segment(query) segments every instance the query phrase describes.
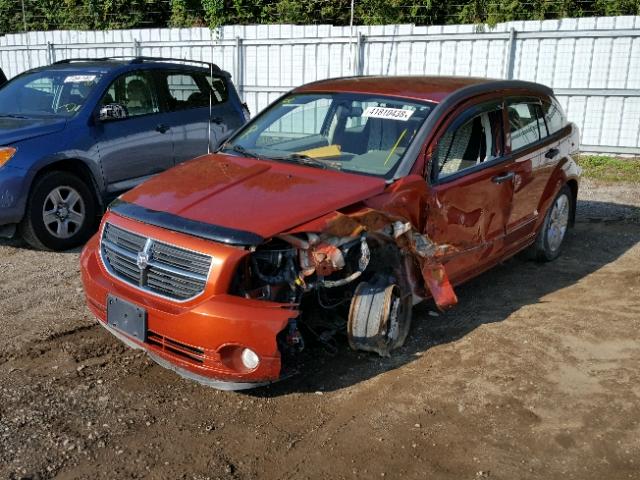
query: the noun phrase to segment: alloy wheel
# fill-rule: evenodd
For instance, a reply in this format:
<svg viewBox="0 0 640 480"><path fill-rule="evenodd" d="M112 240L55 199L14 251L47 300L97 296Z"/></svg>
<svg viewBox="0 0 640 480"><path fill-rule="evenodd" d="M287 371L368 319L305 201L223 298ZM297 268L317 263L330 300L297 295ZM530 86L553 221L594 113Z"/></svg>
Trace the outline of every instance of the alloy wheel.
<svg viewBox="0 0 640 480"><path fill-rule="evenodd" d="M552 252L556 252L560 247L565 236L568 227L569 219L570 201L566 194L559 195L553 205L547 229L547 240L549 248Z"/></svg>
<svg viewBox="0 0 640 480"><path fill-rule="evenodd" d="M47 196L44 202L42 216L45 227L50 234L59 239L68 239L75 235L81 228L85 221L86 215L86 210L84 201L78 191L71 187L67 186L59 186L50 192Z"/></svg>

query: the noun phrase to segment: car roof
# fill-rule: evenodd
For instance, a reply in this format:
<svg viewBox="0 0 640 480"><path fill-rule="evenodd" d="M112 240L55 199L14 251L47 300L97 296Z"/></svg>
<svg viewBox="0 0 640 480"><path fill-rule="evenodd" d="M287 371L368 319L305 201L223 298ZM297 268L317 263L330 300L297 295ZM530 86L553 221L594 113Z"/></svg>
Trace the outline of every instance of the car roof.
<svg viewBox="0 0 640 480"><path fill-rule="evenodd" d="M528 82L514 80L508 81L497 79L474 77L448 76L355 76L323 80L304 85L294 90L295 93L310 92L342 92L387 95L435 102L439 103L452 94L464 90L476 94L489 92L498 89L505 89L509 88L530 90L547 95L551 95L553 91L544 85Z"/></svg>
<svg viewBox="0 0 640 480"><path fill-rule="evenodd" d="M209 66L174 62L169 59L155 59L151 61L135 61L135 59L129 59L106 58L104 59L72 59L60 61L52 64L32 69L31 71L49 71L53 70L62 71L83 71L100 72L105 73L116 70L121 70L123 71L144 68L145 69L163 69L199 71L208 72ZM227 72L221 71L218 66L213 65L214 73L228 75Z"/></svg>

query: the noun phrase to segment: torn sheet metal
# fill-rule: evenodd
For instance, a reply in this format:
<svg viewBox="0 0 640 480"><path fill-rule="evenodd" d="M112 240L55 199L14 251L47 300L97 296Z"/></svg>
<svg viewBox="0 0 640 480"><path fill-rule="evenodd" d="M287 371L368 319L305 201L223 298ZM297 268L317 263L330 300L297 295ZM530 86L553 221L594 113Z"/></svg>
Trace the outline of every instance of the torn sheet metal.
<svg viewBox="0 0 640 480"><path fill-rule="evenodd" d="M364 235L377 237L386 242L394 242L412 261L405 262L402 268L405 272L407 283L412 289L414 302L425 293L414 277L422 277L422 282L432 295L438 308L442 310L452 307L458 302L441 260L459 251L456 247L446 244L437 244L424 234L428 211L428 193L426 183L422 177L417 175L410 175L399 180L388 186L384 193L368 199L354 208L329 213L311 222L299 226L279 236L301 250L306 250L300 260L301 266L307 277L316 272L321 276L339 271L342 264L339 252L340 241L352 241ZM309 231L320 232L316 235L308 235ZM307 234L307 241L299 237L303 234Z"/></svg>
<svg viewBox="0 0 640 480"><path fill-rule="evenodd" d="M440 259L456 250L449 245L438 245L431 241L427 236L417 232L411 223L396 219L383 212L372 210L354 216L338 215L328 226L322 235L358 236L364 232L386 236L395 241L399 248L407 253L416 261L425 283L432 295L438 307L442 310L452 307L457 303L457 299Z"/></svg>

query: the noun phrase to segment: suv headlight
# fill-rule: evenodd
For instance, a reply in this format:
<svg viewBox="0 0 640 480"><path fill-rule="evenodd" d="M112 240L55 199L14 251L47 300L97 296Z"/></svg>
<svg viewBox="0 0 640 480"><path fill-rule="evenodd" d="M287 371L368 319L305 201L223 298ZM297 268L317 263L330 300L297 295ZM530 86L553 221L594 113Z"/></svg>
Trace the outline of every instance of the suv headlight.
<svg viewBox="0 0 640 480"><path fill-rule="evenodd" d="M15 148L11 147L0 147L0 168L4 166L15 154L17 150Z"/></svg>

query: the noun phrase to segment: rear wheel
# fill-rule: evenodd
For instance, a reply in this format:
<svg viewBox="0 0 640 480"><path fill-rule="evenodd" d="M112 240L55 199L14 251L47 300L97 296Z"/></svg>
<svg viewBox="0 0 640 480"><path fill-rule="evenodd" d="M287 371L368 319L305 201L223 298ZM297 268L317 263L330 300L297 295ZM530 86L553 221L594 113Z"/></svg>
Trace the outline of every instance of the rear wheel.
<svg viewBox="0 0 640 480"><path fill-rule="evenodd" d="M28 203L25 217L20 225L20 231L25 241L35 248L46 250L66 250L82 244L89 238L95 225L96 213L96 206L94 198L90 189L81 179L72 174L65 172L56 171L47 173L35 181Z"/></svg>
<svg viewBox="0 0 640 480"><path fill-rule="evenodd" d="M572 204L572 196L571 191L566 184L556 196L545 217L545 220L533 246L532 247L535 260L546 262L554 260L560 255L562 246L569 227Z"/></svg>

